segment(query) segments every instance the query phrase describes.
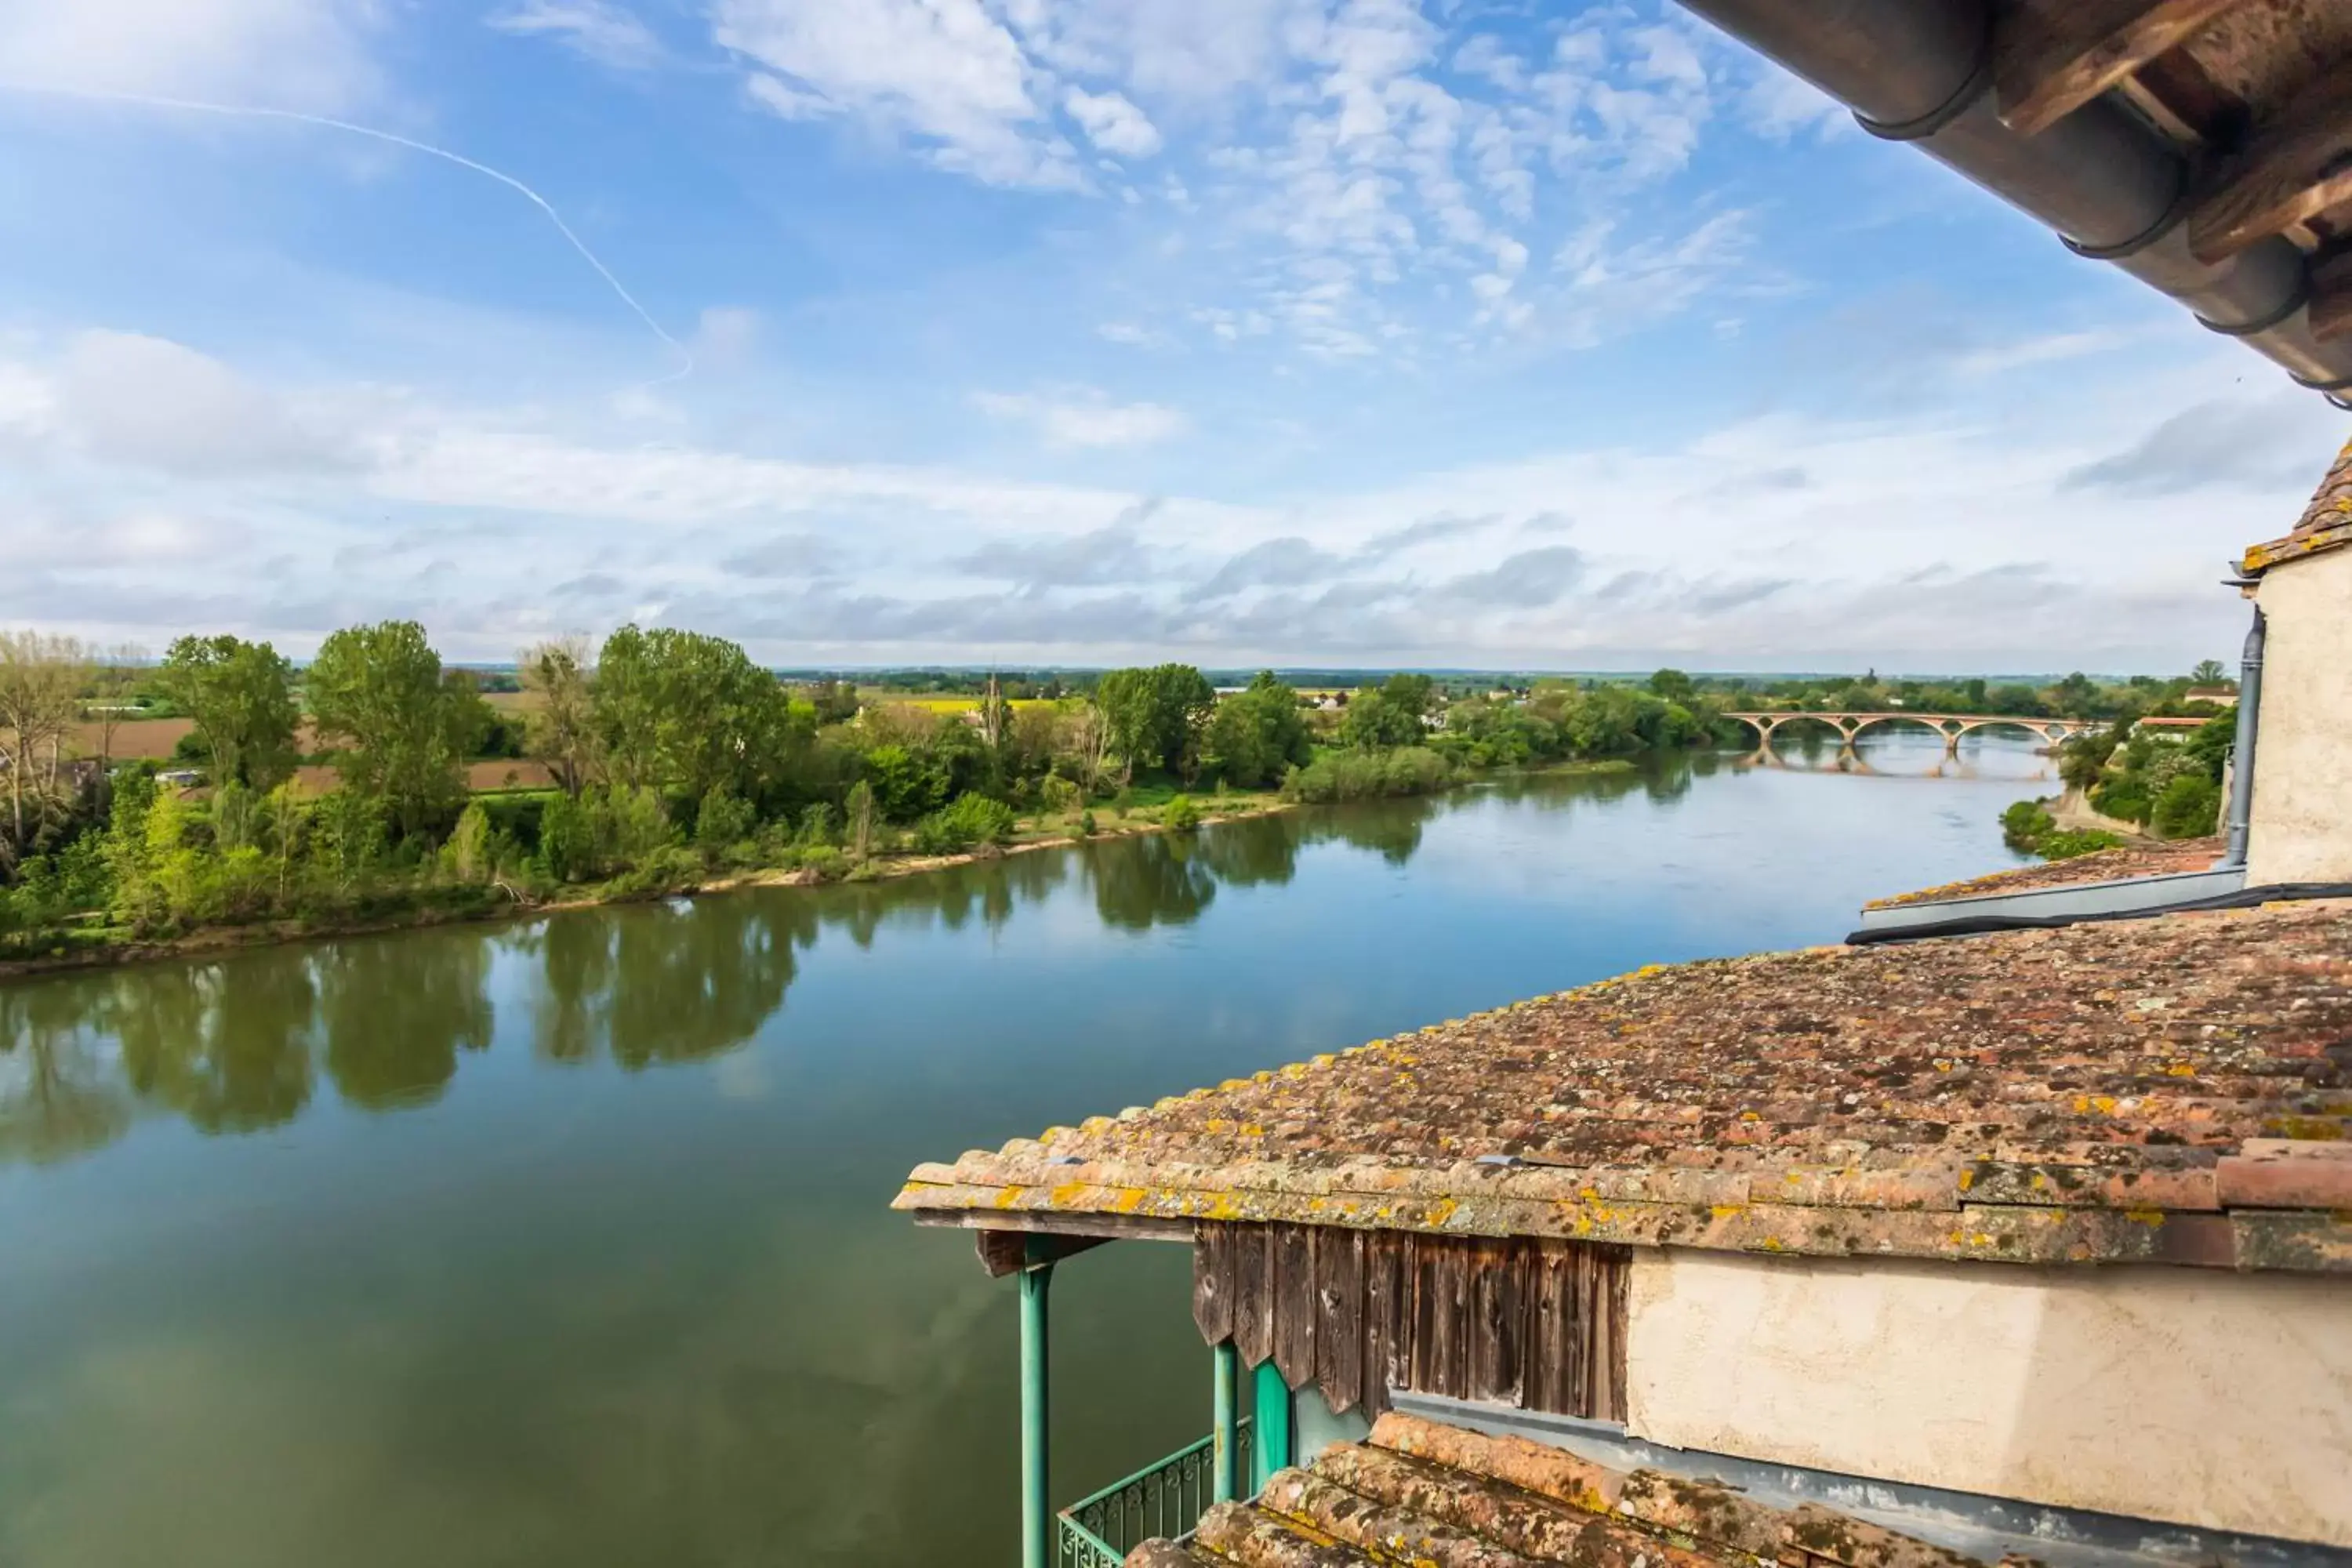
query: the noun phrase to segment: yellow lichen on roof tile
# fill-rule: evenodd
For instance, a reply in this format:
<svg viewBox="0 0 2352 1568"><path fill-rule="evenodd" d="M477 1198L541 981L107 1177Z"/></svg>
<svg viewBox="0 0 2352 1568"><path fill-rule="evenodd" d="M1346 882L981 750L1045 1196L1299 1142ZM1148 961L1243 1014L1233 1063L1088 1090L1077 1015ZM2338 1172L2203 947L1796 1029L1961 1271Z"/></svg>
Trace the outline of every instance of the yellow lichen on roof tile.
<svg viewBox="0 0 2352 1568"><path fill-rule="evenodd" d="M1283 1219L1490 1235L1570 1235L1641 1243L2053 1261L2134 1258L2233 1262L2252 1232L2229 1214L2231 1163L2250 1138L2342 1142L2352 1115L2352 903L2336 900L2020 932L1911 946L1774 953L1659 968L1475 1016L1298 1068L1268 1071L1124 1116L915 1171L897 1206L919 1211L1113 1212L1171 1223L1206 1219ZM2352 1221L2342 1237L2243 1255L2352 1260Z"/></svg>

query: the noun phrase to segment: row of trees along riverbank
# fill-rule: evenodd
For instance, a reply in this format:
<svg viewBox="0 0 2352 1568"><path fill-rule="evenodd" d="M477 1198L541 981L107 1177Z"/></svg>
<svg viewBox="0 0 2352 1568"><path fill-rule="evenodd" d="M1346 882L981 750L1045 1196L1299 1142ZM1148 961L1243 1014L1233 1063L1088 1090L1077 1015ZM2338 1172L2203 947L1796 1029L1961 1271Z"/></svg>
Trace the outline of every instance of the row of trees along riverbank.
<svg viewBox="0 0 2352 1568"><path fill-rule="evenodd" d="M20 954L170 938L213 926L271 924L296 931L482 912L499 906L653 893L740 876L865 877L940 856L1129 826L1190 826L1202 814L1284 799L1319 802L1435 790L1470 771L1738 741L1717 700L1679 687L1539 681L1525 696L1486 694L1444 705L1429 676L1402 673L1326 710L1267 673L1222 699L1197 668L1178 664L1104 672L1087 693L1017 703L992 687L965 714L864 700L843 681L785 685L726 639L665 628L621 627L593 651L576 638L544 643L523 654L516 696L492 703L476 673L446 666L416 624L390 622L334 632L305 668L264 644L226 636L182 638L155 664L104 658L66 638L0 633L0 763L7 795L0 827L0 948ZM96 714L164 709L186 720L193 775L74 753ZM466 766L490 748L542 764L553 787L468 794Z"/></svg>

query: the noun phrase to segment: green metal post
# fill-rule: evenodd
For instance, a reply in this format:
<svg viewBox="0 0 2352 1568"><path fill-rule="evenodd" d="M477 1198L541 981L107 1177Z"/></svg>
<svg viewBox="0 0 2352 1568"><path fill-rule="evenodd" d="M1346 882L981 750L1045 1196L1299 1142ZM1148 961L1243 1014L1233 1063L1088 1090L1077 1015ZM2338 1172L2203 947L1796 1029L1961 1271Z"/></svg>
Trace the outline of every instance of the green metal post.
<svg viewBox="0 0 2352 1568"><path fill-rule="evenodd" d="M1021 1322L1021 1388L1023 1517L1023 1568L1053 1568L1053 1523L1049 1494L1047 1441L1048 1377L1047 1296L1052 1272L1051 1262L1024 1268L1019 1276Z"/></svg>
<svg viewBox="0 0 2352 1568"><path fill-rule="evenodd" d="M1239 1499L1238 1436L1238 1352L1230 1339L1213 1347L1214 1374L1213 1500L1222 1502Z"/></svg>
<svg viewBox="0 0 2352 1568"><path fill-rule="evenodd" d="M1276 1471L1289 1467L1293 1461L1292 1408L1290 1391L1271 1357L1255 1369L1254 1387L1252 1493L1262 1490Z"/></svg>

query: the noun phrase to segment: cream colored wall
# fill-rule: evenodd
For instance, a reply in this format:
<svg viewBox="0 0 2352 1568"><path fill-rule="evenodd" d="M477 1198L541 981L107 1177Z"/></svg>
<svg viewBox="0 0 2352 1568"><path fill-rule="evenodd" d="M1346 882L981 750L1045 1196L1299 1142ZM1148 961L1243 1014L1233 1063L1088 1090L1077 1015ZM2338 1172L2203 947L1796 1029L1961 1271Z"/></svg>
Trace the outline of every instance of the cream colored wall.
<svg viewBox="0 0 2352 1568"><path fill-rule="evenodd" d="M2272 567L2263 577L2256 595L2268 625L2255 763L2248 879L2251 886L2299 881L2352 881L2352 549L2340 549Z"/></svg>
<svg viewBox="0 0 2352 1568"><path fill-rule="evenodd" d="M1865 1476L2166 1521L2352 1546L2352 1280L2157 1267L2043 1269L2001 1265L1788 1259L1647 1247L1638 1252L1631 1283L1629 1431L1654 1441Z"/></svg>

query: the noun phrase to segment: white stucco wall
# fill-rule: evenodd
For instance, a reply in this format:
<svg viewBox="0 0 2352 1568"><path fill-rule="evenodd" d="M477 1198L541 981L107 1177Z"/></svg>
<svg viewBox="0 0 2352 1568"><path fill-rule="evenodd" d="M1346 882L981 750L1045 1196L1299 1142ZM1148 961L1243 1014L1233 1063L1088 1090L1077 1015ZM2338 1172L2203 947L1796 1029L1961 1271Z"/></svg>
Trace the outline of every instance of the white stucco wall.
<svg viewBox="0 0 2352 1568"><path fill-rule="evenodd" d="M2269 623L2256 744L2249 873L2249 884L2352 880L2352 549L2338 550L2272 567L2262 578L2256 597Z"/></svg>
<svg viewBox="0 0 2352 1568"><path fill-rule="evenodd" d="M2153 1519L2352 1546L2352 1280L2159 1267L2039 1269L2003 1265L1785 1259L1656 1248L1639 1250L1631 1284L1629 1431L1655 1441L1854 1474Z"/></svg>

